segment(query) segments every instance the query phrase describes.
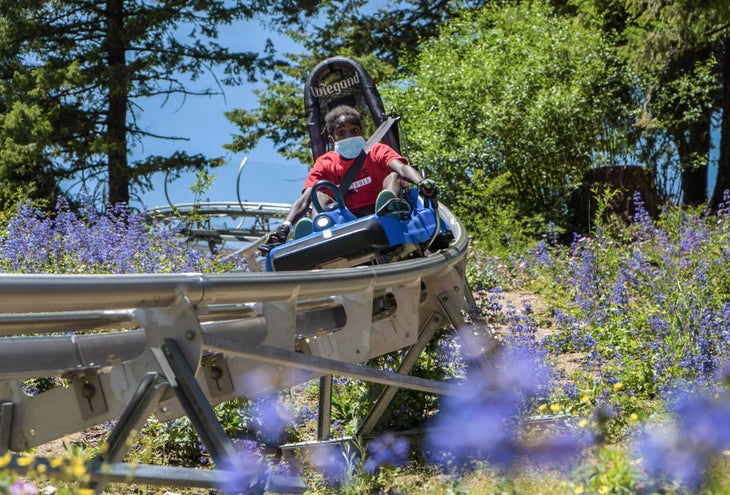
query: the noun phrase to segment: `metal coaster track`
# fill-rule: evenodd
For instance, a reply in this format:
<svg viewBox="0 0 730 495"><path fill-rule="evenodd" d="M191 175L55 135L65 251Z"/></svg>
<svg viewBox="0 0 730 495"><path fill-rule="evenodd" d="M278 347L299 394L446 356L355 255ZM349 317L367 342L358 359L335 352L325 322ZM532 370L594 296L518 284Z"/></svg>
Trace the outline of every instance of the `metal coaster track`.
<svg viewBox="0 0 730 495"><path fill-rule="evenodd" d="M254 202L201 202L199 203L182 203L174 206L156 207L146 212L147 216L153 219L173 220L182 223L188 223L186 230L190 238L207 241L211 240L219 244L228 241L254 242L259 238L272 230L272 220L285 218L291 205L282 203ZM220 224L226 219L231 219L230 224L226 223Z"/></svg>
<svg viewBox="0 0 730 495"><path fill-rule="evenodd" d="M161 485L223 487L230 476L247 471L237 464L233 441L224 434L211 406L241 396L253 398L320 377L319 441L330 437L331 376L355 377L387 386L363 424L362 435L373 429L399 387L437 394L460 393L457 387L408 375L415 361L437 329L451 326L475 352L478 346L464 329L461 310L471 297L465 279L467 236L460 222L442 205L441 216L454 232L454 240L448 248L429 256L385 265L311 271L210 274L68 275L34 275L12 274L0 276L0 454L25 452L29 449L107 421L118 420L107 441L109 448L88 466L92 486L99 494L110 481L131 481ZM218 468L210 471L147 465L130 467L123 462L130 436L152 414L165 421L187 414ZM236 489L244 493L299 493L304 489L299 480L284 480L258 473L237 481ZM20 386L23 379L62 375L71 383L31 397ZM367 360L400 349L409 349L397 373L366 366ZM289 205L260 205L241 214L258 211L266 221ZM211 215L232 214L224 203L197 209ZM9 465L22 470L16 453Z"/></svg>

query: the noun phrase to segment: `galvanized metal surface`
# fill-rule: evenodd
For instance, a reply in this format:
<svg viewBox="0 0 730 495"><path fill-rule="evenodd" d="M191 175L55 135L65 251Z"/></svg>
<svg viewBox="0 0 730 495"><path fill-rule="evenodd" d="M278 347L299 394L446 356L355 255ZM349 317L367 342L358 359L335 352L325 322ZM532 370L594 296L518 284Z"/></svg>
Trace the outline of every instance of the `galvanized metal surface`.
<svg viewBox="0 0 730 495"><path fill-rule="evenodd" d="M458 220L442 205L441 215L455 233L451 247L423 258L376 266L281 273L255 272L219 274L61 275L3 275L0 279L0 450L20 452L97 424L128 416L138 423L142 414L152 413L166 421L194 411L201 428L211 427L210 407L238 396L253 398L312 379L337 374L379 382L389 387L368 421L368 428L376 422L397 388L410 388L431 393L456 393L452 386L408 376L415 357L409 356L398 374L363 366L370 358L412 346L416 356L439 325L463 325L459 314L468 292L464 278L467 236ZM72 387L59 387L35 396L26 395L19 380L59 374L71 379ZM171 386L158 388L135 407L152 374ZM218 435L202 436L222 448L223 455L229 448ZM119 446L130 428L127 423L113 440ZM121 450L106 461L117 464Z"/></svg>

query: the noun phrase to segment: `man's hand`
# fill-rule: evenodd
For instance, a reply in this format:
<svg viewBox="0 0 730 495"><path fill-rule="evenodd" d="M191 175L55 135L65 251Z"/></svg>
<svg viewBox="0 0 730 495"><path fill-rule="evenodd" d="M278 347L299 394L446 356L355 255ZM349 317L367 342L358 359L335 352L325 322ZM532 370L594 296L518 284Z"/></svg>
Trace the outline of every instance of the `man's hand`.
<svg viewBox="0 0 730 495"><path fill-rule="evenodd" d="M275 231L268 236L265 243L259 246L259 250L263 253L268 253L272 249L278 245L285 243L289 234L291 230L291 225L288 223L284 223L278 227Z"/></svg>
<svg viewBox="0 0 730 495"><path fill-rule="evenodd" d="M438 192L438 188L436 184L433 180L429 179L425 179L416 184L420 194L425 198L436 199Z"/></svg>

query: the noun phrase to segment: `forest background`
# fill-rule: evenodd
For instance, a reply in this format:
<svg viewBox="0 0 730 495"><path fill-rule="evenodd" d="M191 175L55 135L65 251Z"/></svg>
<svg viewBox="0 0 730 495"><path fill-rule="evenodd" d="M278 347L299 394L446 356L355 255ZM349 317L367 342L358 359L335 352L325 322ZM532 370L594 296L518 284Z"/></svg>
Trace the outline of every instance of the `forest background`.
<svg viewBox="0 0 730 495"><path fill-rule="evenodd" d="M113 0L106 2L5 2L0 21L2 92L0 96L0 177L2 206L12 204L19 195L51 200L62 194L74 203L83 183L98 205L129 203L151 188L154 174L167 173L172 179L191 171L216 169L226 160L174 149L175 138L139 126L143 100L155 96L192 99L256 81L258 108L229 110L225 115L239 130L225 149L244 154L266 137L287 161L311 163L302 104L303 81L315 64L335 54L354 56L371 72L389 110L401 114L405 149L412 162L441 184L445 201L464 218L473 234L498 245L503 232L516 230L530 238L555 229L570 234L577 223L571 197L592 168L627 165L641 167L663 202L716 206L730 183L727 40L730 7L721 1L633 2L582 0L548 2L398 2L386 6L375 2L317 2L294 0L278 2L204 1L189 5L181 0L155 3ZM271 42L260 52L235 52L217 42L221 27L257 19L301 47L302 53L280 53ZM168 140L170 154L144 156L139 145L151 139Z"/></svg>

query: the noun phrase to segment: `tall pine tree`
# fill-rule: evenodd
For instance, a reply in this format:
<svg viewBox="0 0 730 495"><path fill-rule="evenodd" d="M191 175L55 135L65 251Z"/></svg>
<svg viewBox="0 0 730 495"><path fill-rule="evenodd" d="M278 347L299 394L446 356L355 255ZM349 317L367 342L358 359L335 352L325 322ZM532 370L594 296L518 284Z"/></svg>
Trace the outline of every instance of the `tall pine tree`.
<svg viewBox="0 0 730 495"><path fill-rule="evenodd" d="M130 149L144 137L172 139L176 136L157 136L139 127L140 99L162 95L201 96L220 93L224 85L240 85L270 63L272 53L233 52L217 43L218 27L251 18L263 7L241 0L166 0L151 2L140 0L77 0L73 2L28 0L0 0L0 67L4 85L0 98L0 138L26 154L25 160L16 153L0 153L0 177L8 187L14 174L19 182L33 175L39 183L87 183L98 201L123 204L151 187L150 175L164 170L174 174L219 165L219 160L174 151L170 156L150 156L132 164L129 159ZM204 80L207 75L211 84L203 88L193 87L190 81ZM219 66L225 77L217 80L210 70ZM12 173L20 166L28 168L28 174Z"/></svg>

